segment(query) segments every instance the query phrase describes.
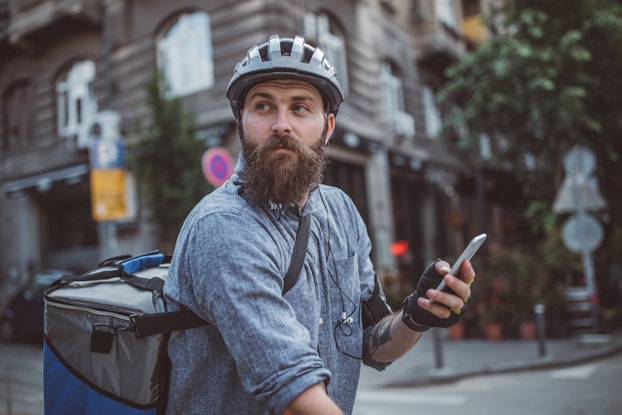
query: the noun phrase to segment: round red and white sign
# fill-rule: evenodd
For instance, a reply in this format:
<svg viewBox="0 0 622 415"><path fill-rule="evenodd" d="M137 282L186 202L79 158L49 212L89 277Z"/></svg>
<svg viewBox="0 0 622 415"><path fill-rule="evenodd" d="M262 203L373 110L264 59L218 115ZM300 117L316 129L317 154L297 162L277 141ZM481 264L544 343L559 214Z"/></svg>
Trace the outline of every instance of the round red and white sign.
<svg viewBox="0 0 622 415"><path fill-rule="evenodd" d="M216 147L206 150L202 157L202 171L207 181L215 187L219 187L227 180L231 177L234 167L233 159L227 150L221 147Z"/></svg>

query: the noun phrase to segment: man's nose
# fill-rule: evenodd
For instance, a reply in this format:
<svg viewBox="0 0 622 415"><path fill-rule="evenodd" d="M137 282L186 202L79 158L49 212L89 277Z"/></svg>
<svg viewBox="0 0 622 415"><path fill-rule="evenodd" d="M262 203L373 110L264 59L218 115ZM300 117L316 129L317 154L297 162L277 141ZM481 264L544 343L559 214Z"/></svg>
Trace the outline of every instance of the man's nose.
<svg viewBox="0 0 622 415"><path fill-rule="evenodd" d="M281 134L286 133L291 133L292 127L289 115L286 109L279 109L276 113L274 123L272 128L273 132Z"/></svg>

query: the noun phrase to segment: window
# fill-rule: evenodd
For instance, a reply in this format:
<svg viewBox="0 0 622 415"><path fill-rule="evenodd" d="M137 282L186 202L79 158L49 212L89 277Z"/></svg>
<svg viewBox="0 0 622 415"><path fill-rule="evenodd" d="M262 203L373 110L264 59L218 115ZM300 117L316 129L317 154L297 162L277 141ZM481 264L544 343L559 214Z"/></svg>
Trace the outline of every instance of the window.
<svg viewBox="0 0 622 415"><path fill-rule="evenodd" d="M449 27L453 29L457 29L456 14L454 6L453 0L435 0L436 10L436 15L439 22L443 23Z"/></svg>
<svg viewBox="0 0 622 415"><path fill-rule="evenodd" d="M95 118L97 113L97 104L93 88L95 77L95 64L91 61L82 61L74 64L64 76L60 79L56 85L57 103L57 119L58 135L61 137L75 137L78 148L85 148L88 144L88 139L91 125Z"/></svg>
<svg viewBox="0 0 622 415"><path fill-rule="evenodd" d="M436 138L440 132L442 126L441 115L438 107L436 103L434 93L432 88L425 86L423 89L423 100L425 117L426 125L426 133L429 138Z"/></svg>
<svg viewBox="0 0 622 415"><path fill-rule="evenodd" d="M479 139L480 156L482 160L490 160L492 157L492 148L490 136L486 134L480 134Z"/></svg>
<svg viewBox="0 0 622 415"><path fill-rule="evenodd" d="M214 83L214 75L213 52L209 15L203 12L196 12L181 15L158 41L157 48L157 56L159 69L163 72L172 96L185 96L212 87Z"/></svg>
<svg viewBox="0 0 622 415"><path fill-rule="evenodd" d="M3 106L4 133L2 139L2 150L6 152L18 148L24 148L33 144L34 103L34 88L32 83L27 81L22 81L16 83L8 89L3 98Z"/></svg>
<svg viewBox="0 0 622 415"><path fill-rule="evenodd" d="M469 135L469 130L467 125L465 121L461 121L454 124L453 132L458 142L459 141L463 141L467 139ZM451 116L458 119L462 119L463 115L463 111L460 107L456 105L452 105L450 110Z"/></svg>
<svg viewBox="0 0 622 415"><path fill-rule="evenodd" d="M382 101L382 109L385 117L396 134L401 135L407 138L412 138L415 133L415 122L413 117L404 111L405 104L404 101L403 87L401 79L395 75L390 63L386 62L381 64L380 73L380 82Z"/></svg>
<svg viewBox="0 0 622 415"><path fill-rule="evenodd" d="M348 76L345 42L343 33L335 22L327 14L321 14L317 15L309 13L304 16L304 30L306 41L316 41L319 47L325 54L329 62L335 66L338 80L346 94L348 90Z"/></svg>
<svg viewBox="0 0 622 415"><path fill-rule="evenodd" d="M392 115L399 111L403 111L404 107L404 103L402 83L398 77L394 75L390 64L385 62L381 64L380 77L382 91L382 96L383 112L388 119L390 119Z"/></svg>

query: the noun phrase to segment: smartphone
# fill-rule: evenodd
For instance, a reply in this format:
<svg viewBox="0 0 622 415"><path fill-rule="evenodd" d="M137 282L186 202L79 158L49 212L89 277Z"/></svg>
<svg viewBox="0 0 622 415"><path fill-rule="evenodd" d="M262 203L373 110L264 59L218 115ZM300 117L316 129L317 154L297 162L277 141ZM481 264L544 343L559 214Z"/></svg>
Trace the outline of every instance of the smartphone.
<svg viewBox="0 0 622 415"><path fill-rule="evenodd" d="M460 255L453 265L449 273L457 277L461 266L464 261L468 259L469 260L473 257L478 250L486 239L488 234L482 233L472 239L464 250ZM436 288L438 290L442 290L446 288L444 277L443 279Z"/></svg>

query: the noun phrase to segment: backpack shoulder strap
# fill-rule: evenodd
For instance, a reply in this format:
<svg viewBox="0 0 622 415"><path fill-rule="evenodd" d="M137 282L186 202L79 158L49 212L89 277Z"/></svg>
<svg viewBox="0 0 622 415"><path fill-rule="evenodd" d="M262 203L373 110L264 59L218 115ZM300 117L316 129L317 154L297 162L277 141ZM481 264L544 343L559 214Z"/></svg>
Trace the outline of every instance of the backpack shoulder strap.
<svg viewBox="0 0 622 415"><path fill-rule="evenodd" d="M201 318L190 310L180 310L180 311L156 313L150 314L135 314L130 316L130 324L131 330L137 338L142 338L153 335L167 333L173 331L190 329L208 325L209 323Z"/></svg>
<svg viewBox="0 0 622 415"><path fill-rule="evenodd" d="M302 217L295 244L292 255L291 261L285 277L282 293L283 295L289 291L296 283L299 277L305 258L308 245L310 230L310 215L306 215Z"/></svg>

